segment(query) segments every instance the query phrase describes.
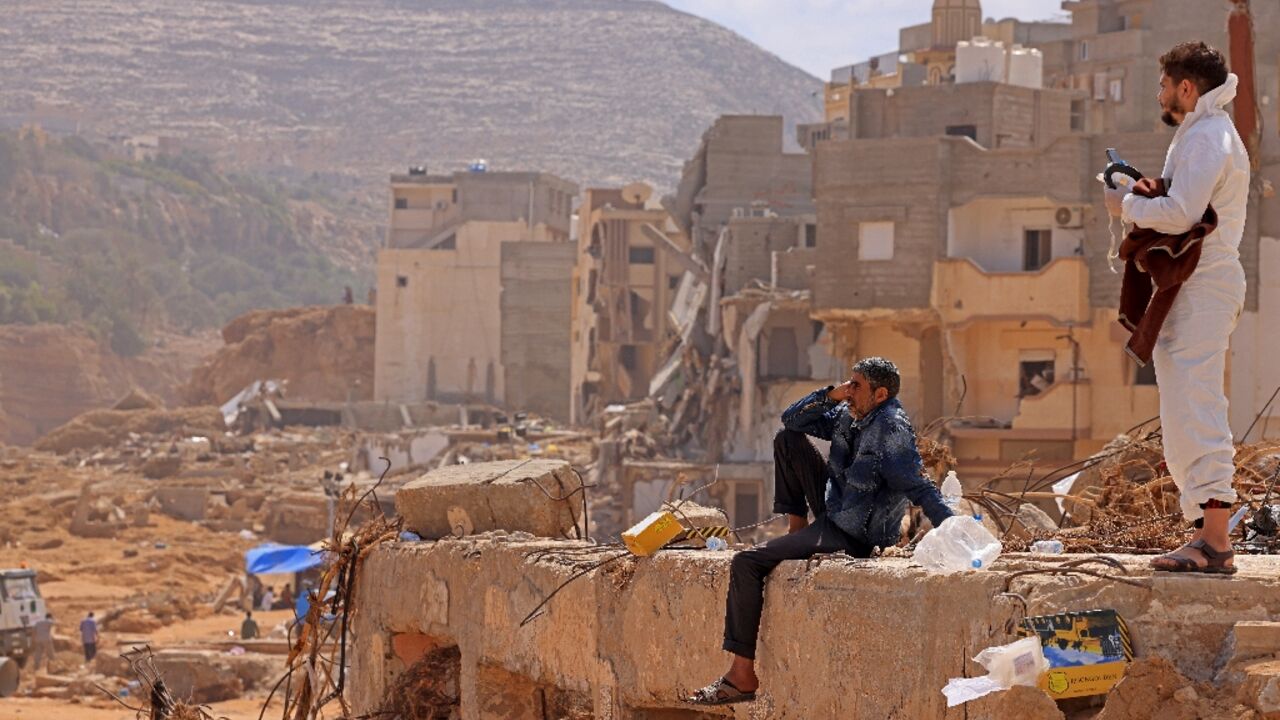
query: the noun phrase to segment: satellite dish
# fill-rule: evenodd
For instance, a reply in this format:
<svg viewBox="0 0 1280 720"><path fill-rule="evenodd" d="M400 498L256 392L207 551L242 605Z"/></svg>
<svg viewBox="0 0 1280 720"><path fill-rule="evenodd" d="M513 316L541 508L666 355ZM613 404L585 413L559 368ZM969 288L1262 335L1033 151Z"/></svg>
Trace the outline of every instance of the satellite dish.
<svg viewBox="0 0 1280 720"><path fill-rule="evenodd" d="M621 193L624 200L631 204L643 206L651 196L652 192L652 188L647 184L643 182L634 182L622 188Z"/></svg>

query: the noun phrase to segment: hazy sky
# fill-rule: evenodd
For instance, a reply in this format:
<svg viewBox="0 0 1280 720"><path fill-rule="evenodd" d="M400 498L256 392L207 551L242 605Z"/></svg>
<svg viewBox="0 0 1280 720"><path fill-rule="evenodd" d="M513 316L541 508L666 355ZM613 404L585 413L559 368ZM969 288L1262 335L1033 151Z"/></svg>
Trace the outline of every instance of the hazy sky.
<svg viewBox="0 0 1280 720"><path fill-rule="evenodd" d="M898 28L928 21L933 0L663 0L670 6L707 18L726 26L791 63L825 80L833 68L855 63L897 49ZM1026 20L1040 20L1067 17L1060 0L981 0L984 17L1002 18L1011 16Z"/></svg>

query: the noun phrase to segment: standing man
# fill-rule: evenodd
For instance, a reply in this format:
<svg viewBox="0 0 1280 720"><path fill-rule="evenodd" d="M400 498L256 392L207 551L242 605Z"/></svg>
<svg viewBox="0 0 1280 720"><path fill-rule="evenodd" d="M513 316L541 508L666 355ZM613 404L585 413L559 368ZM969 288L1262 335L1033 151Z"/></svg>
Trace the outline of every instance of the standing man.
<svg viewBox="0 0 1280 720"><path fill-rule="evenodd" d="M259 607L260 610L265 611L270 611L273 607L275 600L274 588L272 586L268 586L263 594Z"/></svg>
<svg viewBox="0 0 1280 720"><path fill-rule="evenodd" d="M47 613L45 617L34 624L33 653L32 670L38 672L43 662L46 671L51 670L51 662L55 656L53 640L53 631L54 625L52 613Z"/></svg>
<svg viewBox="0 0 1280 720"><path fill-rule="evenodd" d="M1182 513L1195 527L1191 541L1176 551L1153 559L1155 569L1184 572L1235 573L1227 526L1236 494L1232 486L1234 449L1224 388L1225 366L1230 336L1234 329L1245 298L1245 275L1238 255L1245 224L1251 169L1247 152L1225 107L1236 96L1237 77L1229 72L1222 53L1201 42L1179 44L1159 59L1162 71L1158 98L1164 123L1177 128L1167 153L1163 174L1168 195L1149 198L1108 189L1105 197L1110 212L1135 226L1174 236L1189 232L1211 205L1219 216L1216 230L1203 239L1202 254L1189 279L1182 285L1161 328L1152 353L1159 391L1165 461L1180 492Z"/></svg>
<svg viewBox="0 0 1280 720"><path fill-rule="evenodd" d="M851 379L838 387L821 388L795 403L782 414L782 427L774 441L775 493L774 512L788 515L789 534L736 554L732 560L726 613L723 649L733 654L731 668L724 676L685 699L696 705L723 705L753 700L759 684L754 663L766 577L784 560L809 558L817 554L844 552L855 557L869 558L874 548L897 544L905 511L911 502L922 507L935 527L952 514L935 485L925 476L911 421L897 399L901 381L896 365L882 357L860 359L852 368ZM825 462L805 435L831 441L829 459Z"/></svg>
<svg viewBox="0 0 1280 720"><path fill-rule="evenodd" d="M85 619L81 621L79 628L81 636L84 651L85 661L87 663L92 661L96 654L99 635L98 624L94 618L94 614L91 610Z"/></svg>

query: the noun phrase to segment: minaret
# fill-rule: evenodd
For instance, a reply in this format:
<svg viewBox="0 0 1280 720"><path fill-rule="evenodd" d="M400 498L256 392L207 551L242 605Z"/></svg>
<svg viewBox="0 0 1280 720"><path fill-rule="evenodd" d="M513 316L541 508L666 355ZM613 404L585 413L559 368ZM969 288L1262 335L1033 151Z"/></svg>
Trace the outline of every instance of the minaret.
<svg viewBox="0 0 1280 720"><path fill-rule="evenodd" d="M958 41L970 39L981 34L982 16L980 0L934 0L932 16L933 48L938 49L953 49Z"/></svg>

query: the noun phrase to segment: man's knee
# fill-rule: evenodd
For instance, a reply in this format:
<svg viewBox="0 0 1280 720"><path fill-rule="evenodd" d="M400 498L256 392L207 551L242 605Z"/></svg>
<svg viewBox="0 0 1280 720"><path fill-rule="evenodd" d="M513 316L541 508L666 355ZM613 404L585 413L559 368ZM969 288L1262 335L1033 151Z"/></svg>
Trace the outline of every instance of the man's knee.
<svg viewBox="0 0 1280 720"><path fill-rule="evenodd" d="M789 453L795 447L797 442L807 442L806 436L802 433L798 431L783 428L778 430L775 434L773 446L775 454L782 453Z"/></svg>
<svg viewBox="0 0 1280 720"><path fill-rule="evenodd" d="M767 572L764 568L764 564L757 549L754 548L736 553L731 560L731 578L745 576L761 576Z"/></svg>

